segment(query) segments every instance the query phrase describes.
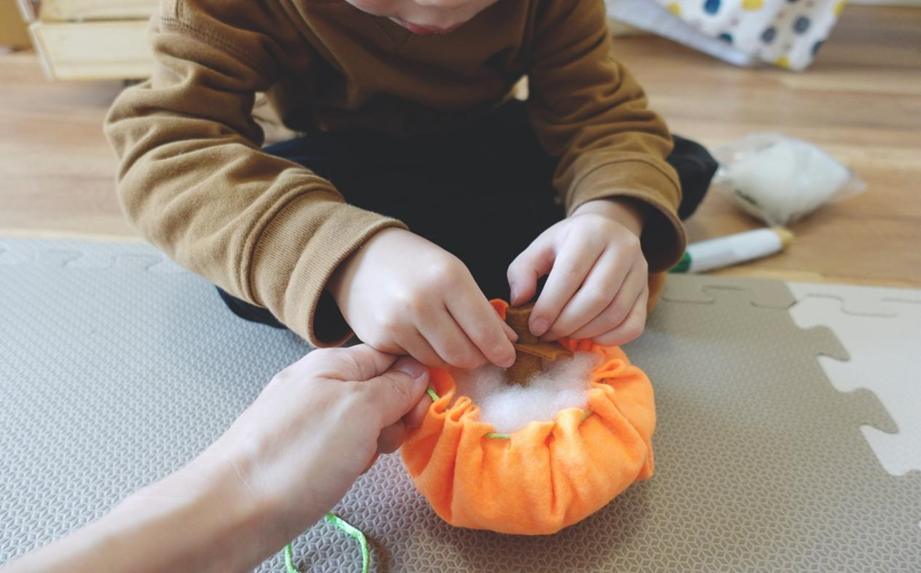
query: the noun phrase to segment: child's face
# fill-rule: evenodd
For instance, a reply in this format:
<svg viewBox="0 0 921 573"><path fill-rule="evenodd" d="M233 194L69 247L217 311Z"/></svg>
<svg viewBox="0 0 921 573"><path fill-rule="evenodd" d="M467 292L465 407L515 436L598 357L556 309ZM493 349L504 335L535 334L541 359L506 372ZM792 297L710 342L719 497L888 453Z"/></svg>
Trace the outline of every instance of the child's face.
<svg viewBox="0 0 921 573"><path fill-rule="evenodd" d="M345 0L360 10L379 17L386 17L415 34L426 35L447 33L460 26L497 1L498 0Z"/></svg>

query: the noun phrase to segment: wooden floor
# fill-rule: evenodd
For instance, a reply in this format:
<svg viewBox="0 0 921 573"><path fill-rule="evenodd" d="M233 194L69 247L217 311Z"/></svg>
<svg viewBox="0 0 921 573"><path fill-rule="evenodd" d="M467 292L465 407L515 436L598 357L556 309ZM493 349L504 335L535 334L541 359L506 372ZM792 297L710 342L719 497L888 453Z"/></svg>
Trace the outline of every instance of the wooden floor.
<svg viewBox="0 0 921 573"><path fill-rule="evenodd" d="M666 117L674 131L714 147L755 131L777 131L811 140L848 163L869 186L866 193L832 205L791 227L798 239L787 253L723 272L804 280L823 280L921 287L921 100L921 8L848 7L813 68L802 74L773 70L739 70L666 41L649 36L617 39L619 54L644 84L654 107ZM0 56L0 233L135 237L134 231L122 220L113 190L115 160L101 133L102 118L121 85L112 82L49 84L43 80L38 62L31 53ZM698 240L752 228L759 225L713 194L688 226L691 239Z"/></svg>

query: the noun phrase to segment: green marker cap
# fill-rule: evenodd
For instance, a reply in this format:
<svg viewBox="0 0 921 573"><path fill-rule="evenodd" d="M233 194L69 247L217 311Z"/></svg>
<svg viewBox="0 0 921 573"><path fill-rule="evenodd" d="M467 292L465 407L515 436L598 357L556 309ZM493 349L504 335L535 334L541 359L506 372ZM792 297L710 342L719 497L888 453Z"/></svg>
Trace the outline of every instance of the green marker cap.
<svg viewBox="0 0 921 573"><path fill-rule="evenodd" d="M682 256L678 263L677 263L668 271L671 273L687 273L691 265L691 257L689 253L685 251Z"/></svg>

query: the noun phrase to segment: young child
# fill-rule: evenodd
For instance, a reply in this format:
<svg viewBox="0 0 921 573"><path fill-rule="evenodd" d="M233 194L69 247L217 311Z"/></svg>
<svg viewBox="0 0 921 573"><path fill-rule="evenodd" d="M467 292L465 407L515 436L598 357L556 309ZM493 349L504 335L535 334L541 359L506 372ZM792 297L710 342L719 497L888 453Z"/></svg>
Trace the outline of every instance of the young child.
<svg viewBox="0 0 921 573"><path fill-rule="evenodd" d="M177 261L216 284L229 307L242 317L292 329L317 347L341 344L353 333L380 351L409 355L429 366L475 367L489 361L506 368L515 360L511 334L488 305L487 297L509 296L513 305L535 298L540 278L547 277L531 317L531 332L549 340L569 336L620 345L640 335L646 319L649 273L666 270L683 253L684 236L677 212L681 198L679 179L666 158L674 145L662 120L647 108L644 94L631 75L614 59L603 0L163 0L151 32L157 62L150 80L121 94L110 113L105 130L121 160L117 187L127 215L147 237ZM251 114L255 92L266 92L286 124L306 136L261 150L262 134ZM527 102L515 101L512 90L524 76L529 81Z"/></svg>

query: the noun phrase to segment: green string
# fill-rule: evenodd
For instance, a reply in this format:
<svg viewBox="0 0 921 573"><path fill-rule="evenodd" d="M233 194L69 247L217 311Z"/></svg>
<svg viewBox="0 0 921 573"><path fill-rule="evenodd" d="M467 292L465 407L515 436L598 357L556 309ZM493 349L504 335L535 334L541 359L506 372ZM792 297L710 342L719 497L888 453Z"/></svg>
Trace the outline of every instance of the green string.
<svg viewBox="0 0 921 573"><path fill-rule="evenodd" d="M366 537L363 532L330 511L324 516L326 521L355 539L360 545L362 556L362 573L368 573L370 566L370 548ZM284 554L286 573L300 573L298 569L294 566L293 552L291 544L287 544L284 549Z"/></svg>
<svg viewBox="0 0 921 573"><path fill-rule="evenodd" d="M290 543L285 546L284 551L284 559L285 561L286 573L300 573L298 569L295 566L293 560L293 553L292 546Z"/></svg>

